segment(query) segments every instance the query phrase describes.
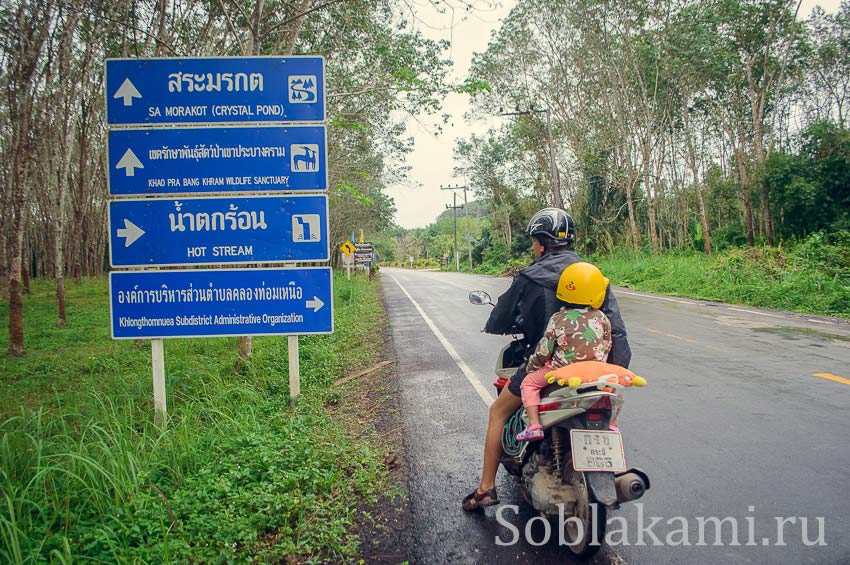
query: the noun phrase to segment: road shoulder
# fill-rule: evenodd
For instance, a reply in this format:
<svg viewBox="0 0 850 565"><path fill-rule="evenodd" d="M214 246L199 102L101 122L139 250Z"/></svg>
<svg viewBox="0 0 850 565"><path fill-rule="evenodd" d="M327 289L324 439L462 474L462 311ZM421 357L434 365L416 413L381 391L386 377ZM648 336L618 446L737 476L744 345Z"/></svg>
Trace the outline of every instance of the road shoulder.
<svg viewBox="0 0 850 565"><path fill-rule="evenodd" d="M378 345L382 350L381 359L390 363L339 385L340 394L334 410L344 418L353 432L369 436L379 443L383 456L383 466L389 488L376 500L363 503L359 506L354 531L361 541L358 559L366 563L408 563L413 552L413 539L410 533L412 518L408 495L407 458L404 440L403 423L400 411L399 385L395 352L386 317L386 307L382 300L382 336Z"/></svg>

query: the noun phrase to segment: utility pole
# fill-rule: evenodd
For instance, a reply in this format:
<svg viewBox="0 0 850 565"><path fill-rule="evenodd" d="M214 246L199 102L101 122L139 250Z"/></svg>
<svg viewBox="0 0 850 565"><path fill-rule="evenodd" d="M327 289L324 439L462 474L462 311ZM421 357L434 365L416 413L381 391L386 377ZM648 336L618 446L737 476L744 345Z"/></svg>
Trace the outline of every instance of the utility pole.
<svg viewBox="0 0 850 565"><path fill-rule="evenodd" d="M559 175L555 159L554 144L551 123L551 113L549 108L541 109L536 109L532 106L531 110L521 111L518 109L514 112L501 112L501 108L499 115L506 116L515 116L528 115L540 113L545 113L546 117L547 135L547 143L549 152L551 184L552 188L554 205L559 208L563 209L564 207L560 191L560 182Z"/></svg>
<svg viewBox="0 0 850 565"><path fill-rule="evenodd" d="M471 230L468 209L467 195L468 185L459 186L461 185L450 186L452 185L444 186L440 185L441 190L464 190L464 206L465 210L464 215L466 219L467 233L468 257L468 265L469 272L472 272L471 236Z"/></svg>
<svg viewBox="0 0 850 565"><path fill-rule="evenodd" d="M463 208L463 205L457 206L457 193L453 192L453 206L446 205L446 209L453 209L454 217L454 254L456 266L456 272L459 272L459 253L457 243L457 208Z"/></svg>

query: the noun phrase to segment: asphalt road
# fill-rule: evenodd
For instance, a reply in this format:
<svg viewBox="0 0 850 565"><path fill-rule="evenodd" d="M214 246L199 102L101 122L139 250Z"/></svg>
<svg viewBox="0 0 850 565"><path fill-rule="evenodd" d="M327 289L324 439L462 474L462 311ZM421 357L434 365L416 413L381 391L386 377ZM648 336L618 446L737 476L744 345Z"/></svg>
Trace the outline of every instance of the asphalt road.
<svg viewBox="0 0 850 565"><path fill-rule="evenodd" d="M850 563L850 324L843 321L617 290L633 353L632 369L649 380L647 388L628 390L621 421L628 465L643 468L651 476L652 488L638 504L632 503L609 515L609 531L617 543L594 558L597 563ZM496 353L509 338L479 333L491 308L467 303L469 290L484 289L495 298L509 286L511 280L474 275L381 268L381 278L397 356L408 459L415 563L571 563L568 550L558 545L557 531L553 529L549 543L536 548L547 532L539 519L530 525L531 540L525 538L526 523L536 515L519 500L506 473L500 469L497 486L502 504L480 514L462 512L460 500L478 484L489 403L496 393L491 385ZM719 541L711 518L724 519Z"/></svg>

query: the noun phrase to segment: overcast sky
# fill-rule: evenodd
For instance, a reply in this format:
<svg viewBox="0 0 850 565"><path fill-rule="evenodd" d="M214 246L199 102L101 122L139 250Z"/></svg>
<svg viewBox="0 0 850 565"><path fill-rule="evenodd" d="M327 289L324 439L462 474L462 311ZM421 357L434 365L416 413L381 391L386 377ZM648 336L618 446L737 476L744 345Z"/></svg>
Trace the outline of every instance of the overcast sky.
<svg viewBox="0 0 850 565"><path fill-rule="evenodd" d="M397 210L396 223L404 228L423 227L433 222L452 199L452 191L441 191L440 186L464 184L464 179L452 176L455 139L468 137L474 132L480 133L506 119L495 117L491 120L467 123L463 116L469 108L469 96L464 94L451 94L445 99L443 110L452 116L440 135L435 135L435 130L414 120L407 120L407 133L415 138L414 151L408 155L407 164L412 167L406 184L388 187L387 193L394 199ZM507 15L515 0L503 0L498 8L490 9L484 6L472 13L460 11L437 14L427 1L419 3L417 27L424 35L435 40L447 39L451 45L449 57L454 63L452 78L459 83L466 78L473 53L485 51L492 30L498 29L501 19ZM807 18L814 6L819 5L831 14L838 9L839 0L803 0L799 13L801 18ZM460 190L457 195L462 198L463 194Z"/></svg>

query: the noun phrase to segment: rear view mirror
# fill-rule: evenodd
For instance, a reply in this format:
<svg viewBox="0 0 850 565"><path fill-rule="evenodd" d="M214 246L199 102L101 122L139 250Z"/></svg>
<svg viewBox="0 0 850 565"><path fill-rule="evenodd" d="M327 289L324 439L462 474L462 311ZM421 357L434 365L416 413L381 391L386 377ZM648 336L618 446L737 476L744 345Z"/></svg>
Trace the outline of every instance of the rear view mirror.
<svg viewBox="0 0 850 565"><path fill-rule="evenodd" d="M473 304L479 305L488 304L493 304L490 296L486 291L477 290L470 292L469 297L469 302Z"/></svg>

